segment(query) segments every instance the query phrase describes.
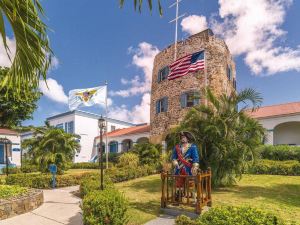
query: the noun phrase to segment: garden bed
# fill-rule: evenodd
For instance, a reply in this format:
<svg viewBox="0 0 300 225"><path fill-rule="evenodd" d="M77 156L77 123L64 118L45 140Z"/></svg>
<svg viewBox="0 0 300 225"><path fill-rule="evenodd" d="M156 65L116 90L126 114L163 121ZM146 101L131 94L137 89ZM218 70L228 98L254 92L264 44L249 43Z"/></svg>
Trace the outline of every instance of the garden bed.
<svg viewBox="0 0 300 225"><path fill-rule="evenodd" d="M1 220L15 216L21 214L31 211L37 208L42 204L44 199L42 190L32 189L22 188L17 186L13 186L1 185L0 188L3 188L0 194L2 196L0 199L0 220ZM3 191L4 189L5 187L5 191Z"/></svg>

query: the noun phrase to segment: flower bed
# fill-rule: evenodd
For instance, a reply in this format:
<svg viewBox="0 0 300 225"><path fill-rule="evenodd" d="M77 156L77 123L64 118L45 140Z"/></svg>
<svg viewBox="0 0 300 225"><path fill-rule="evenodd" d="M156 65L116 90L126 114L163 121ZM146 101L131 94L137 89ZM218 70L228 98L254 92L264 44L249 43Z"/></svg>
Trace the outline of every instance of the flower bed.
<svg viewBox="0 0 300 225"><path fill-rule="evenodd" d="M0 197L0 220L1 220L21 214L31 211L37 208L42 204L44 199L43 194L44 193L40 190L33 189L29 189L13 186L8 187L7 186L2 188L11 189L11 190L2 191L2 196L4 196L4 198Z"/></svg>

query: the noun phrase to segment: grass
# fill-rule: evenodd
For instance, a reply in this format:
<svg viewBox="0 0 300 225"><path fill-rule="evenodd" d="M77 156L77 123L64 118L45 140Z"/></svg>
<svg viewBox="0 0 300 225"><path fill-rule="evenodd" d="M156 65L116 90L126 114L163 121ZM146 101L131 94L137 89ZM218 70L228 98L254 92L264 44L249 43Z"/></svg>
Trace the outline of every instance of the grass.
<svg viewBox="0 0 300 225"><path fill-rule="evenodd" d="M236 206L247 205L265 210L278 215L286 221L300 221L300 177L294 176L259 175L244 175L241 181L239 181L237 185L229 188L221 188L217 190L214 190L212 195L214 207L224 205L232 205ZM131 224L142 224L154 218L159 214L160 208L160 175L153 175L151 176L145 177L126 182L116 184L119 190L123 191L130 203L131 207L129 211L130 219Z"/></svg>
<svg viewBox="0 0 300 225"><path fill-rule="evenodd" d="M28 189L26 188L13 185L0 185L0 200L3 199L7 199L12 197L16 197L24 194L27 193Z"/></svg>

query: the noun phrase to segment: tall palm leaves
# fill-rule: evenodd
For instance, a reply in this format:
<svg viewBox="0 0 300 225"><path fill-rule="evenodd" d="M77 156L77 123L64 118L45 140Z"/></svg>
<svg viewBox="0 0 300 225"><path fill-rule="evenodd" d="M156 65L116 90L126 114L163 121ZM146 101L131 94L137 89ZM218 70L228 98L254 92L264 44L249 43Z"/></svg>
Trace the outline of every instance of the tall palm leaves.
<svg viewBox="0 0 300 225"><path fill-rule="evenodd" d="M61 129L51 127L47 127L43 129L40 128L36 129L34 138L25 140L22 144L22 148L28 149L29 156L33 159L34 163L38 164L43 172L47 171L49 164L54 163L58 166L58 172L63 172L66 162L70 162L73 158L76 150L78 150L80 147L79 143L76 141L77 135L66 133Z"/></svg>
<svg viewBox="0 0 300 225"><path fill-rule="evenodd" d="M217 97L209 90L205 91L208 101L208 105L203 105L191 109L178 129L190 130L195 135L197 144L201 147L202 168L212 167L213 173L213 184L216 186L221 185L234 184L235 178L240 177L245 168L256 158L256 148L262 141L264 134L264 130L258 122L247 115L245 109L249 107L248 102L252 104L251 108L254 110L260 105L262 99L258 93L251 89L246 89L237 94L234 93L229 96L223 95ZM241 110L238 110L238 104L241 104Z"/></svg>
<svg viewBox="0 0 300 225"><path fill-rule="evenodd" d="M143 0L136 0L132 1L134 2L134 9L137 10L137 7L140 13L142 9ZM159 0L157 0L158 7L160 15L162 15L162 10L161 1ZM151 10L149 11L152 11L153 5L153 1L151 0L147 0L149 9ZM119 3L121 7L123 7L125 2L125 0L119 0Z"/></svg>
<svg viewBox="0 0 300 225"><path fill-rule="evenodd" d="M44 12L39 0L0 0L0 31L6 51L12 62L11 68L4 78L4 79L0 81L1 86L0 87L7 86L14 89L17 93L22 89L30 88L38 86L40 77L46 78L46 74L50 64L52 52L49 46L49 41L47 35L47 27L39 17L44 15ZM13 30L16 42L16 50L14 60L10 56L10 50L6 41L6 32L4 18L6 18Z"/></svg>

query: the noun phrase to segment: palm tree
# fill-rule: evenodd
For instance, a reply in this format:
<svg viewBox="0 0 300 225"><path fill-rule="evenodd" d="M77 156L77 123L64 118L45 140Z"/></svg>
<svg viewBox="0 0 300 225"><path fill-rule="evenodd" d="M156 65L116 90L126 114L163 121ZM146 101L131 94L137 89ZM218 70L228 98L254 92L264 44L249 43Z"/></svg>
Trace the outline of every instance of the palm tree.
<svg viewBox="0 0 300 225"><path fill-rule="evenodd" d="M33 162L39 165L41 171L44 172L48 171L49 165L53 163L57 165L58 173L62 173L65 168L66 162L71 162L74 156L76 150L79 150L80 146L78 142L76 141L77 135L71 134L64 132L64 130L48 126L41 129L42 128L37 128L33 138L25 140L22 144L22 148L28 149L28 154L33 160Z"/></svg>
<svg viewBox="0 0 300 225"><path fill-rule="evenodd" d="M134 0L134 8L136 11L137 7L140 13L142 9L143 0ZM162 8L160 0L157 0L158 7L160 15L162 15ZM146 1L148 2L148 6L150 10L151 11L152 11L153 3L153 1L151 0ZM124 6L125 0L119 0L120 7L122 8Z"/></svg>
<svg viewBox="0 0 300 225"><path fill-rule="evenodd" d="M195 136L196 142L200 147L201 163L203 170L211 166L213 174L213 186L234 184L236 178L240 178L245 169L256 159L257 154L256 149L261 143L264 136L264 129L257 121L249 117L246 110L249 109L248 101L252 104L250 109L254 110L259 106L262 101L261 95L252 89L246 89L238 93L233 93L228 96L224 94L218 97L210 90L205 91L209 103L206 105L202 105L193 108L189 111L184 120L176 130L190 130ZM240 105L241 109L239 111L237 105Z"/></svg>
<svg viewBox="0 0 300 225"><path fill-rule="evenodd" d="M44 16L44 12L39 0L0 0L0 33L8 56L12 62L12 64L6 76L0 82L0 88L6 86L13 89L18 93L22 90L24 90L38 87L39 81L41 77L45 79L47 71L51 62L52 51L51 51L47 34L47 27L39 17ZM6 18L12 28L16 42L16 50L14 59L11 58L11 53L6 40L6 32L4 18Z"/></svg>

